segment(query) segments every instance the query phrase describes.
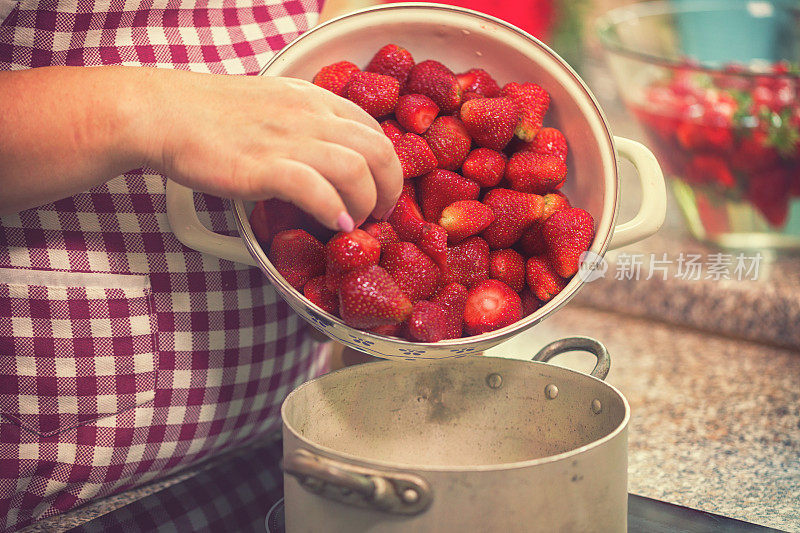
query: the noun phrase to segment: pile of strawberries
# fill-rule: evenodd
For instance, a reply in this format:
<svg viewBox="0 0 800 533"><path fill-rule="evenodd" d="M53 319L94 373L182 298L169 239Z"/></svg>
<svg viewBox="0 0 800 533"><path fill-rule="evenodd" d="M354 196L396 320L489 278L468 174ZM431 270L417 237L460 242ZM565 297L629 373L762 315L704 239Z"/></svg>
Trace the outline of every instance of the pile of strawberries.
<svg viewBox="0 0 800 533"><path fill-rule="evenodd" d="M482 68L457 75L435 60L416 63L408 51L390 43L379 50L363 71L347 60L321 68L313 82L358 104L378 120L395 147L405 178L403 193L386 221L369 220L353 232L332 234L291 205L274 199L259 203L251 214L251 226L275 267L289 283L320 308L337 316L352 327L420 342L430 342L480 334L513 324L559 293L579 268L579 258L594 238L594 221L587 211L573 207L560 191L567 174L567 142L560 131L542 125L551 97L536 83L509 83L502 87Z"/></svg>
<svg viewBox="0 0 800 533"><path fill-rule="evenodd" d="M633 110L642 122L659 157L668 172L698 188L724 198L751 203L773 227L783 227L787 220L791 196L800 196L800 67L781 62L772 65L759 76L739 65L730 65L718 72L711 73L688 61L686 66L672 71L668 79L658 81L645 88L643 104L633 103Z"/></svg>

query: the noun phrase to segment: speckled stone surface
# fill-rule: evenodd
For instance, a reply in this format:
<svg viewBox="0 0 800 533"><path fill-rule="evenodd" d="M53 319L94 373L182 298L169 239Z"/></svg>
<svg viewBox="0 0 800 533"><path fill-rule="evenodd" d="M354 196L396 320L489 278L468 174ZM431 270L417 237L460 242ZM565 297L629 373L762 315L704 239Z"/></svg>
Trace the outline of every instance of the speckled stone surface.
<svg viewBox="0 0 800 533"><path fill-rule="evenodd" d="M607 381L620 389L630 402L632 413L629 435L629 492L788 531L800 531L800 353L697 332L644 319L637 319L570 305L553 318L487 353L525 359L549 342L568 335L587 335L604 341L612 357L612 368ZM553 361L586 373L592 369L593 359L586 354L568 354Z"/></svg>

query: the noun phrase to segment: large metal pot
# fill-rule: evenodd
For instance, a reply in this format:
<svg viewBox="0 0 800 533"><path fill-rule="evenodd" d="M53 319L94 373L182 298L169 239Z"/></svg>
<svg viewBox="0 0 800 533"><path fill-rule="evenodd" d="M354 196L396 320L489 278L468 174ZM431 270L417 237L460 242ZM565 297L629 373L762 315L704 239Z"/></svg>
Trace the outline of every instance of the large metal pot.
<svg viewBox="0 0 800 533"><path fill-rule="evenodd" d="M286 531L290 532L402 532L625 531L627 514L627 429L630 407L620 392L603 381L611 364L603 344L585 337L571 337L549 344L533 358L535 362L489 357L473 357L447 361L377 362L346 368L303 384L289 395L282 406L284 450ZM598 363L590 375L546 364L554 355L573 350L586 350L597 356Z"/></svg>
<svg viewBox="0 0 800 533"><path fill-rule="evenodd" d="M666 193L662 173L652 153L644 146L628 139L613 136L598 103L578 75L548 47L525 32L503 21L474 11L437 4L409 3L380 6L342 16L309 30L278 53L262 71L262 75L295 77L310 80L321 67L345 59L365 66L374 52L389 42L406 47L419 59L435 58L459 72L475 67L486 68L501 82L535 80L551 93L552 103L547 118L548 124L560 128L570 141L569 176L563 189L573 204L590 212L596 222L596 236L590 248L592 263L599 260L607 249L617 248L652 235L662 225L666 210ZM539 323L571 299L583 284L582 276L576 275L558 295L531 315L507 327L477 336L427 343L417 343L358 330L320 309L287 283L274 267L257 241L248 220L252 204L240 201L232 203L241 238L216 234L204 227L198 219L191 191L169 180L166 191L167 213L171 227L178 239L189 247L226 259L259 266L278 291L297 313L326 335L354 348L379 357L406 359L454 358L484 351ZM617 154L631 161L638 170L642 192L639 212L632 220L617 225L619 185Z"/></svg>

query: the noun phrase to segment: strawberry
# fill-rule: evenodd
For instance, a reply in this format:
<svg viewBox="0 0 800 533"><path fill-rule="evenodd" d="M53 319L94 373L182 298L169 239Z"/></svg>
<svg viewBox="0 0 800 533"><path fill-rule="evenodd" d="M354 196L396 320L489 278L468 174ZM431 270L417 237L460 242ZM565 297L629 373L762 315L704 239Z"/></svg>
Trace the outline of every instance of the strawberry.
<svg viewBox="0 0 800 533"><path fill-rule="evenodd" d="M501 281L490 279L478 284L470 290L465 306L464 315L464 326L468 335L477 335L499 329L512 324L522 318L522 305L520 297L513 289Z"/></svg>
<svg viewBox="0 0 800 533"><path fill-rule="evenodd" d="M446 338L459 338L462 334L464 308L469 290L463 285L456 283L450 283L440 290L431 300L431 301L444 307L448 315L448 332Z"/></svg>
<svg viewBox="0 0 800 533"><path fill-rule="evenodd" d="M342 61L324 67L314 76L313 83L334 93L340 96L344 94L343 90L352 75L360 70L356 65L348 61Z"/></svg>
<svg viewBox="0 0 800 533"><path fill-rule="evenodd" d="M393 143L401 138L406 132L396 120L392 119L387 119L380 123L382 130L383 128L384 133Z"/></svg>
<svg viewBox="0 0 800 533"><path fill-rule="evenodd" d="M523 310L523 315L528 316L532 314L537 310L538 310L541 304L531 291L529 287L526 286L524 290L520 294Z"/></svg>
<svg viewBox="0 0 800 533"><path fill-rule="evenodd" d="M461 108L460 115L468 133L479 146L501 151L514 136L514 130L518 120L518 112L513 102L507 98L481 98L466 101Z"/></svg>
<svg viewBox="0 0 800 533"><path fill-rule="evenodd" d="M343 90L343 96L360 106L372 116L377 118L393 112L397 104L399 96L399 82L393 77L369 72L359 72L352 75Z"/></svg>
<svg viewBox="0 0 800 533"><path fill-rule="evenodd" d="M457 283L469 287L489 278L489 263L490 249L485 240L477 236L473 236L448 249L448 267L444 276L444 283Z"/></svg>
<svg viewBox="0 0 800 533"><path fill-rule="evenodd" d="M512 188L522 192L542 194L560 188L563 184L567 171L566 163L557 155L542 154L535 152L517 152L509 160L506 168L505 177L509 182Z"/></svg>
<svg viewBox="0 0 800 533"><path fill-rule="evenodd" d="M310 279L303 288L303 294L307 299L324 311L334 315L338 314L339 304L338 296L336 291L332 291L327 288L325 275Z"/></svg>
<svg viewBox="0 0 800 533"><path fill-rule="evenodd" d="M542 217L543 197L533 194L524 193L508 189L496 188L491 190L484 196L483 203L491 208L495 214L495 220L481 233L492 249L502 249L511 247L522 235L527 228Z"/></svg>
<svg viewBox="0 0 800 533"><path fill-rule="evenodd" d="M568 148L566 139L562 132L557 129L549 127L542 127L531 142L526 144L524 151L530 151L544 154L557 156L565 162L568 154Z"/></svg>
<svg viewBox="0 0 800 533"><path fill-rule="evenodd" d="M490 255L490 278L500 280L517 292L523 291L525 284L525 260L520 254L511 249L506 249L492 251Z"/></svg>
<svg viewBox="0 0 800 533"><path fill-rule="evenodd" d="M300 228L304 223L306 216L304 212L292 204L278 199L269 199L256 203L249 217L251 227L259 243L266 249L271 245L274 236L281 231Z"/></svg>
<svg viewBox="0 0 800 533"><path fill-rule="evenodd" d="M477 148L470 152L463 164L462 171L463 176L473 180L478 183L481 187L493 187L499 184L504 175L507 161L506 157L503 153L487 148Z"/></svg>
<svg viewBox="0 0 800 533"><path fill-rule="evenodd" d="M430 257L443 273L447 267L447 241L448 235L446 230L439 225L430 223L425 223L420 237L416 243L418 247Z"/></svg>
<svg viewBox="0 0 800 533"><path fill-rule="evenodd" d="M325 256L327 265L326 274L326 281L328 289L333 291L337 289L343 274L353 269L378 263L381 252L380 242L374 237L361 229L356 229L350 233L339 232L325 245Z"/></svg>
<svg viewBox="0 0 800 533"><path fill-rule="evenodd" d="M547 250L547 246L542 231L542 221L536 221L524 231L518 242L516 247L520 250L525 257L530 257L545 254Z"/></svg>
<svg viewBox="0 0 800 533"><path fill-rule="evenodd" d="M394 147L400 161L403 172L403 178L408 179L413 178L434 170L437 165L437 159L426 141L418 135L411 133L406 133L394 141Z"/></svg>
<svg viewBox="0 0 800 533"><path fill-rule="evenodd" d="M405 83L406 79L414 64L414 60L411 54L405 49L394 44L387 44L380 49L373 57L367 66L366 71L393 77L401 84Z"/></svg>
<svg viewBox="0 0 800 533"><path fill-rule="evenodd" d="M393 211L388 220L401 241L412 242L416 242L421 236L425 222L414 198L411 194L403 192L398 200Z"/></svg>
<svg viewBox="0 0 800 533"><path fill-rule="evenodd" d="M560 292L566 285L567 281L556 274L543 256L529 258L526 264L526 280L530 289L539 301L543 302L547 302Z"/></svg>
<svg viewBox="0 0 800 533"><path fill-rule="evenodd" d="M424 133L429 127L437 116L439 111L438 106L431 99L424 95L416 94L408 94L400 97L395 111L395 115L399 124L408 131L418 134Z"/></svg>
<svg viewBox="0 0 800 533"><path fill-rule="evenodd" d="M500 93L500 88L494 79L484 69L472 69L464 73L456 75L456 77L463 93L470 93L478 95L482 97L497 97Z"/></svg>
<svg viewBox="0 0 800 533"><path fill-rule="evenodd" d="M542 214L542 218L543 220L547 218L557 211L572 207L567 197L561 191L556 191L543 196L543 200L544 204Z"/></svg>
<svg viewBox="0 0 800 533"><path fill-rule="evenodd" d="M366 232L379 241L382 250L384 246L400 241L395 231L389 222L380 221L378 222L369 222L362 225L361 229Z"/></svg>
<svg viewBox="0 0 800 533"><path fill-rule="evenodd" d="M401 289L413 302L429 298L435 291L438 285L440 273L439 269L430 257L413 244L409 242L399 242L387 246L383 252L379 265L389 273Z"/></svg>
<svg viewBox="0 0 800 533"><path fill-rule="evenodd" d="M416 303L407 322L408 332L410 340L422 342L436 342L448 338L457 338L447 335L452 333L453 329L450 325L451 320L446 309L440 305L429 301L422 300ZM460 336L460 330L457 335Z"/></svg>
<svg viewBox="0 0 800 533"><path fill-rule="evenodd" d="M717 155L700 153L700 154L693 156L686 170L686 177L690 180L700 183L707 182L714 183L725 188L732 188L736 186L736 181L725 157Z"/></svg>
<svg viewBox="0 0 800 533"><path fill-rule="evenodd" d="M325 269L325 249L321 242L304 230L298 229L282 231L275 235L269 251L268 257L278 271L293 288L300 290L311 279L324 273Z"/></svg>
<svg viewBox="0 0 800 533"><path fill-rule="evenodd" d="M476 92L468 91L470 92L463 92L462 95L462 104L472 99L485 98L485 96L480 94Z"/></svg>
<svg viewBox="0 0 800 533"><path fill-rule="evenodd" d="M512 100L518 113L518 122L515 129L516 136L525 141L532 141L542 126L543 119L548 109L550 101L549 94L541 87L534 83L527 83L521 84L512 82L504 86L501 91L501 95Z"/></svg>
<svg viewBox="0 0 800 533"><path fill-rule="evenodd" d="M422 211L426 220L434 222L438 221L444 208L456 201L463 200L477 200L480 194L480 186L476 183L453 172L445 170L435 170L422 177L419 183L419 193Z"/></svg>
<svg viewBox="0 0 800 533"><path fill-rule="evenodd" d="M385 270L377 265L371 265L352 270L344 274L338 291L340 316L345 323L352 327L361 328L371 328L403 322L411 313L413 306L411 302Z"/></svg>
<svg viewBox="0 0 800 533"><path fill-rule="evenodd" d="M594 237L594 222L592 216L584 210L579 208L569 208L553 213L543 224L543 235L549 251L549 258L555 272L560 276L566 278L573 276L578 271L580 255L588 249Z"/></svg>
<svg viewBox="0 0 800 533"><path fill-rule="evenodd" d="M471 140L464 125L459 119L449 116L440 116L434 121L423 136L435 155L438 163L438 167L447 170L456 170L461 166L470 150Z"/></svg>
<svg viewBox="0 0 800 533"><path fill-rule="evenodd" d="M753 129L745 132L745 135L738 140L738 144L735 150L731 155L731 163L735 168L748 172L754 172L768 168L779 162L779 155L776 149L769 145L769 137L767 133L759 129Z"/></svg>
<svg viewBox="0 0 800 533"><path fill-rule="evenodd" d="M454 202L444 209L439 220L439 225L445 229L447 233L448 239L451 243L457 243L470 236L476 235L482 231L492 223L495 217L493 210L489 207L475 200L463 200Z"/></svg>
<svg viewBox="0 0 800 533"><path fill-rule="evenodd" d="M404 330L405 323L400 323L378 326L371 328L369 328L368 331L380 335L394 337L401 337Z"/></svg>
<svg viewBox="0 0 800 533"><path fill-rule="evenodd" d="M790 198L789 193L792 177L790 169L785 169L778 167L761 173L754 179L750 180L746 196L750 201L764 216L770 225L774 227L781 227L785 225L788 215Z"/></svg>
<svg viewBox="0 0 800 533"><path fill-rule="evenodd" d="M404 94L418 93L429 97L436 103L443 114L451 114L457 110L461 102L461 91L458 81L452 71L437 61L427 60L414 66L409 73L404 88Z"/></svg>

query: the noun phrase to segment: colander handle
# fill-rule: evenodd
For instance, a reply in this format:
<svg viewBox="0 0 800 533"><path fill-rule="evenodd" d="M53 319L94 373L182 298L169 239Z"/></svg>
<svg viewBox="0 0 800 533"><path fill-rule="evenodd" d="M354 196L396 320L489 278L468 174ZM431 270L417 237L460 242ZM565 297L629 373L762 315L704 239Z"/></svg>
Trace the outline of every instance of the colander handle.
<svg viewBox="0 0 800 533"><path fill-rule="evenodd" d="M241 238L218 234L203 226L198 217L194 203L194 191L171 180L166 181L166 208L168 220L172 230L178 240L189 248L224 259L253 266L257 265Z"/></svg>
<svg viewBox="0 0 800 533"><path fill-rule="evenodd" d="M575 351L583 351L591 353L597 358L597 362L590 375L599 379L604 380L607 376L610 370L610 356L606 348L601 342L589 337L579 336L565 338L552 342L540 350L531 360L546 363L559 354Z"/></svg>
<svg viewBox="0 0 800 533"><path fill-rule="evenodd" d="M637 214L629 221L616 226L608 249L615 249L641 240L654 234L664 222L666 214L666 188L662 171L658 162L652 152L642 144L626 138L614 136L614 143L619 156L628 160L633 164L637 171L641 186L642 196L641 203Z"/></svg>

